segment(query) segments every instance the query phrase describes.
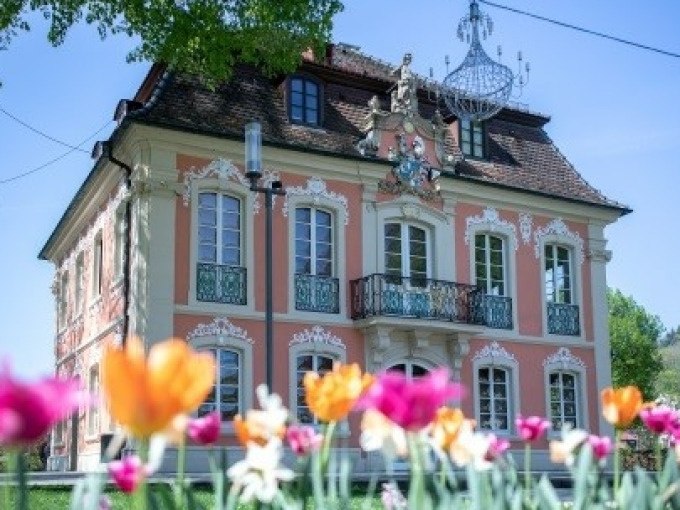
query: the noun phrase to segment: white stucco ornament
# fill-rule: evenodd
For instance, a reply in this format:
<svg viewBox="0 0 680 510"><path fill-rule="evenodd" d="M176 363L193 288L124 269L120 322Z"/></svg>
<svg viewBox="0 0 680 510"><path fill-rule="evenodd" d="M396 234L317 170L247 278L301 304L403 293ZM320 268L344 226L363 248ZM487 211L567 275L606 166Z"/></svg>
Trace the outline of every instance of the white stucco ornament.
<svg viewBox="0 0 680 510"><path fill-rule="evenodd" d="M562 347L555 353L547 357L543 362L543 366L557 366L561 368L580 367L586 368L585 363L579 358L573 355L568 348Z"/></svg>
<svg viewBox="0 0 680 510"><path fill-rule="evenodd" d="M516 360L513 354L509 353L504 347L500 346L498 342L494 341L477 351L473 357L473 360L490 358L492 359L509 361L514 363Z"/></svg>
<svg viewBox="0 0 680 510"><path fill-rule="evenodd" d="M188 206L191 196L193 182L198 179L214 178L233 181L247 188L250 188L250 183L241 170L229 160L219 158L212 161L204 167L199 169L192 168L184 174L184 190L182 195L184 206ZM275 170L263 169L262 185L266 187L274 181L279 180L279 172ZM253 210L254 214L258 213L261 207L259 198L259 194L255 194L253 202ZM275 196L272 196L273 204L275 204Z"/></svg>
<svg viewBox="0 0 680 510"><path fill-rule="evenodd" d="M519 213L519 223L521 236L523 244L528 245L531 241L531 237L533 225L533 216L528 213Z"/></svg>
<svg viewBox="0 0 680 510"><path fill-rule="evenodd" d="M223 343L226 338L239 339L254 345L254 341L248 335L247 331L242 328L238 327L233 324L225 317L215 317L211 323L207 324L198 324L195 329L188 333L187 338L189 342L197 338L204 337L217 337L219 342Z"/></svg>
<svg viewBox="0 0 680 510"><path fill-rule="evenodd" d="M289 343L289 347L294 345L308 343L331 345L346 350L346 347L344 343L340 338L316 324L311 330L305 329L304 331L294 334L292 339Z"/></svg>
<svg viewBox="0 0 680 510"><path fill-rule="evenodd" d="M541 238L552 235L568 239L576 248L579 263L584 262L584 244L582 239L578 233L570 231L567 226L561 218L554 219L545 226L537 228L534 234L534 249L536 258L540 258L541 244Z"/></svg>
<svg viewBox="0 0 680 510"><path fill-rule="evenodd" d="M512 223L501 218L498 211L494 208L488 207L483 210L481 214L476 216L470 216L466 218L465 244L469 245L472 239L473 233L473 227L480 225L492 232L511 232L510 241L516 251L518 249L517 234L517 227Z"/></svg>
<svg viewBox="0 0 680 510"><path fill-rule="evenodd" d="M301 196L310 197L315 205L320 203L321 198L334 202L344 209L345 215L343 224L347 225L349 220L348 202L345 196L336 192L330 191L327 188L326 182L315 176L308 179L306 187L297 186L287 187L282 211L284 217L288 215L289 207L289 200L291 196Z"/></svg>

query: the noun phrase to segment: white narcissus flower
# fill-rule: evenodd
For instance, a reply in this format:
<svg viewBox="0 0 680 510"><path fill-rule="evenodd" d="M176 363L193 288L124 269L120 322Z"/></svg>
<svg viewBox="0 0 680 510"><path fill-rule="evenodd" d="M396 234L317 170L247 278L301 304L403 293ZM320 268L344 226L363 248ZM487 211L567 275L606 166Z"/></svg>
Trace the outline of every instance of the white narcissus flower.
<svg viewBox="0 0 680 510"><path fill-rule="evenodd" d="M397 457L408 457L408 445L405 430L399 426L393 423L380 412L373 409L367 409L362 416L361 428L360 445L364 451L376 451L381 450L386 457L391 460Z"/></svg>
<svg viewBox="0 0 680 510"><path fill-rule="evenodd" d="M291 481L295 475L293 471L280 465L282 454L282 441L275 437L263 446L252 443L248 445L245 459L236 463L227 471L227 475L232 481L240 492L239 501L246 503L251 501L255 498L264 503L271 503L278 492L279 481Z"/></svg>
<svg viewBox="0 0 680 510"><path fill-rule="evenodd" d="M553 463L565 464L568 468L573 465L575 458L574 452L585 443L589 436L588 432L578 429L564 429L562 432L562 441L550 441L550 458Z"/></svg>
<svg viewBox="0 0 680 510"><path fill-rule="evenodd" d="M476 471L482 471L487 470L492 467L495 456L489 453L491 446L497 439L494 435L490 435L480 432L474 432L472 424L467 420L461 427L461 430L456 441L451 446L449 452L451 458L456 465L461 466L472 464Z"/></svg>

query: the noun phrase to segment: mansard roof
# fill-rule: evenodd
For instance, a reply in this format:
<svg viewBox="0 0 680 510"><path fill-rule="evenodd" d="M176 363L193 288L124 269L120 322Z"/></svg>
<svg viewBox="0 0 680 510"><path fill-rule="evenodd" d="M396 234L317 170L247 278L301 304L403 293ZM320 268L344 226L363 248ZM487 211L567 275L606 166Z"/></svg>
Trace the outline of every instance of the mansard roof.
<svg viewBox="0 0 680 510"><path fill-rule="evenodd" d="M231 80L211 90L198 77L165 72L155 65L134 99L146 106L129 114L127 119L168 128L217 136L242 138L245 123L255 120L262 122L263 142L293 149L317 151L345 157L360 157L356 144L365 135L362 128L369 110L368 101L377 94L383 108L389 110L389 91L396 80L391 74L394 66L363 54L348 45L329 45L327 53L321 61L304 60L298 72L316 76L323 84L324 119L320 127L301 126L289 123L285 101L284 77L267 78L251 67L241 66L237 68ZM559 151L543 128L550 117L509 106L487 122L487 158L483 161L468 159L457 163L454 177L580 202L619 209L622 215L630 211L627 207L609 198L588 183ZM419 89L420 114L426 118L432 115L435 105L424 89ZM455 139L448 137L446 145L450 153L461 155Z"/></svg>

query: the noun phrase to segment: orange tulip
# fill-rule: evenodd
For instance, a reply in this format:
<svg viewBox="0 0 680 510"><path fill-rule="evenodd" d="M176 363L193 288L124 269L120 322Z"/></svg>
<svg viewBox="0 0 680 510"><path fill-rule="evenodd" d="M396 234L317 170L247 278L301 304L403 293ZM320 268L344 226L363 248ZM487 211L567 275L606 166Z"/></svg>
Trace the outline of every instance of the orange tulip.
<svg viewBox="0 0 680 510"><path fill-rule="evenodd" d="M639 389L634 386L626 386L628 387L614 389L612 388L607 388L601 391L602 410L604 418L611 424L620 429L624 429L630 426L637 416L643 405L642 395Z"/></svg>
<svg viewBox="0 0 680 510"><path fill-rule="evenodd" d="M431 434L434 441L441 449L447 451L458 438L465 423L469 423L471 427L474 427L474 420L467 420L461 410L457 408L440 407L437 411L436 417L432 424Z"/></svg>
<svg viewBox="0 0 680 510"><path fill-rule="evenodd" d="M306 394L306 402L313 414L322 421L326 422L339 421L346 417L358 399L373 382L373 377L368 373L362 374L358 364L344 365L336 364L333 369L322 377L314 372L306 372L303 382Z"/></svg>
<svg viewBox="0 0 680 510"><path fill-rule="evenodd" d="M111 415L135 437L146 438L157 432L165 431L176 416L193 412L205 399L214 383L215 375L215 361L210 353L195 353L183 339L170 339L151 346L147 359L141 339L131 337L121 349L108 345L103 357L103 389L109 405Z"/></svg>
<svg viewBox="0 0 680 510"><path fill-rule="evenodd" d="M283 438L286 430L284 426L276 427L275 431L271 431L271 426L263 423L258 419L254 419L252 415L252 410L246 416L245 420L239 415L235 416L233 421L235 434L240 443L245 447L252 441L260 446L266 445L273 436Z"/></svg>

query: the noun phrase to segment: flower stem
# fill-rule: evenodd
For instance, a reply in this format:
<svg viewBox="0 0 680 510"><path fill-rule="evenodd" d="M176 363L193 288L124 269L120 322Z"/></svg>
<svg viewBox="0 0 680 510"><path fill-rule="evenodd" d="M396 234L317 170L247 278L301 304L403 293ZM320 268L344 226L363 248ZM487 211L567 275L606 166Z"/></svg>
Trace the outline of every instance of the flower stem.
<svg viewBox="0 0 680 510"><path fill-rule="evenodd" d="M613 483L614 501L618 501L619 482L620 464L620 430L617 428L615 431L614 458L614 478Z"/></svg>
<svg viewBox="0 0 680 510"><path fill-rule="evenodd" d="M525 445L524 468L525 479L524 481L526 496L528 498L530 497L531 485L531 446L529 442L526 442Z"/></svg>
<svg viewBox="0 0 680 510"><path fill-rule="evenodd" d="M408 441L411 471L410 484L408 496L408 508L418 508L424 505L424 480L422 458L420 452L420 447L417 436L409 431L408 436Z"/></svg>
<svg viewBox="0 0 680 510"><path fill-rule="evenodd" d="M146 477L144 477L134 494L134 507L138 510L147 510L148 504L148 489ZM144 439L139 440L139 456L143 465L146 465L148 458L148 451L149 447L148 440Z"/></svg>
<svg viewBox="0 0 680 510"><path fill-rule="evenodd" d="M321 460L320 464L322 473L326 472L330 455L330 450L332 443L332 438L337 422L335 421L331 421L326 424L325 428L320 460Z"/></svg>
<svg viewBox="0 0 680 510"><path fill-rule="evenodd" d="M28 495L26 481L26 472L25 459L23 450L19 449L14 451L10 454L17 482L17 510L28 510Z"/></svg>
<svg viewBox="0 0 680 510"><path fill-rule="evenodd" d="M658 436L655 436L655 462L657 477L657 481L659 478L661 473L662 467L662 450L661 443Z"/></svg>
<svg viewBox="0 0 680 510"><path fill-rule="evenodd" d="M178 447L177 458L177 473L175 495L175 504L177 510L183 510L185 507L185 486L184 481L185 475L186 453L186 447L184 439L182 439Z"/></svg>

